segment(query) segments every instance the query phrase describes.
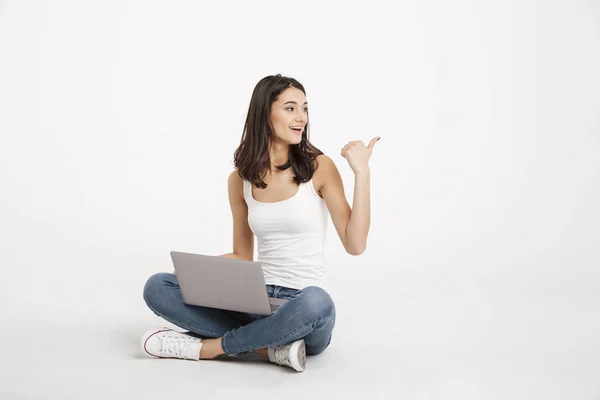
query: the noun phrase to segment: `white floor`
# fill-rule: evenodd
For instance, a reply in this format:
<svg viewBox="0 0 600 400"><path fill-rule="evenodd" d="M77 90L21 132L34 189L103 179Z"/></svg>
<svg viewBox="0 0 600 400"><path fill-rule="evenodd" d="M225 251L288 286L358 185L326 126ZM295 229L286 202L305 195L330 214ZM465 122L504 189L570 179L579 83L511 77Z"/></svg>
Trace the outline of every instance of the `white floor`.
<svg viewBox="0 0 600 400"><path fill-rule="evenodd" d="M351 290L329 289L336 301L338 317L331 346L322 354L308 358L306 371L301 373L266 362L260 356L197 362L146 358L139 349L139 335L148 327L169 325L146 309L140 296L115 287L113 294L103 292L102 301L93 301L101 292L78 293L66 287L46 304L39 298L26 304L9 303L0 336L0 399L86 399L131 398L158 399L182 397L263 399L284 397L317 399L326 398L439 399L567 399L571 400L600 399L600 328L597 298L585 291L566 293L540 287L524 290L515 284L480 285L476 290L470 283L421 281L407 274L407 283L394 288L386 283L365 282L364 296L379 301L379 308L371 308ZM65 307L74 298L89 304L87 313L80 307Z"/></svg>

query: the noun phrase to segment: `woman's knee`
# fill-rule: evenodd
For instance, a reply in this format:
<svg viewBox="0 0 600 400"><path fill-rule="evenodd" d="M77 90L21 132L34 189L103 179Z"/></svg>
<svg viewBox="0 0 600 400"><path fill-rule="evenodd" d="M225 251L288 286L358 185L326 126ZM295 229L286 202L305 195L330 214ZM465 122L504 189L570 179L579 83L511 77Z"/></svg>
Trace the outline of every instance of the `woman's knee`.
<svg viewBox="0 0 600 400"><path fill-rule="evenodd" d="M313 332L305 337L306 351L306 355L315 355L320 353L324 351L330 345L332 338L333 332L333 328L335 324L335 320L331 319L328 319L323 322L323 324L318 330Z"/></svg>
<svg viewBox="0 0 600 400"><path fill-rule="evenodd" d="M144 286L143 293L143 297L146 303L149 305L155 302L158 297L161 296L162 291L166 284L173 284L176 277L174 274L161 272L153 275L148 279Z"/></svg>
<svg viewBox="0 0 600 400"><path fill-rule="evenodd" d="M323 318L330 317L335 319L335 305L331 297L323 288L316 286L309 286L301 290L302 295L301 297L304 307L314 313L318 317Z"/></svg>
<svg viewBox="0 0 600 400"><path fill-rule="evenodd" d="M323 346L312 346L306 345L306 354L309 355L317 355L321 353L328 347L329 347L329 343L328 343Z"/></svg>

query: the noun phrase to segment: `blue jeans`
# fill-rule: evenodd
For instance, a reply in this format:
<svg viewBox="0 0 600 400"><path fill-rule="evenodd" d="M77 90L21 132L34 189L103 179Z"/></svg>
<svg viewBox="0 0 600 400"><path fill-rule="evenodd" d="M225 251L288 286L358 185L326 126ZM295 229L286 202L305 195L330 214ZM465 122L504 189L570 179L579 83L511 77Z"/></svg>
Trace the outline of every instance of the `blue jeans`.
<svg viewBox="0 0 600 400"><path fill-rule="evenodd" d="M222 348L227 356L236 357L258 349L283 345L304 338L307 355L319 354L330 344L335 320L335 306L329 294L319 286L310 286L300 290L274 285L266 285L266 290L269 297L289 299L269 316L184 304L177 276L171 273L157 273L149 278L145 285L143 294L145 302L154 313L168 321L203 338L213 338L222 337Z"/></svg>

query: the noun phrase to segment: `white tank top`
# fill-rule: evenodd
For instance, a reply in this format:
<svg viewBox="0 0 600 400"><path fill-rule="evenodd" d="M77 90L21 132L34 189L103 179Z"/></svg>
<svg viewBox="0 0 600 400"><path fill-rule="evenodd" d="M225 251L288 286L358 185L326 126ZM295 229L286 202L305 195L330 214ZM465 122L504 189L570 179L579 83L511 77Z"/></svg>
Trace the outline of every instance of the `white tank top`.
<svg viewBox="0 0 600 400"><path fill-rule="evenodd" d="M283 286L296 289L302 289L308 286L319 286L326 274L324 266L324 247L327 228L328 211L325 201L316 193L312 180L299 184L297 193L291 198L279 202L266 203L255 200L252 194L252 185L248 180L243 180L245 200L248 206L248 223L257 239L258 261L262 263L263 270L266 284Z"/></svg>

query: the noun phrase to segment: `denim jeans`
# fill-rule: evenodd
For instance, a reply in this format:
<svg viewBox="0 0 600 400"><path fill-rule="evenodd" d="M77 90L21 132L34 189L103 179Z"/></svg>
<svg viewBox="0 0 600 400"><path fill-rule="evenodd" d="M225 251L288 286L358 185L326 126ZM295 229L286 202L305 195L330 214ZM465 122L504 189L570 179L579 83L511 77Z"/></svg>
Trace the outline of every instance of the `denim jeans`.
<svg viewBox="0 0 600 400"><path fill-rule="evenodd" d="M227 356L236 357L258 349L283 345L304 338L307 355L319 354L330 344L335 323L335 306L329 294L322 287L310 286L300 290L274 285L266 285L267 296L288 299L274 313L268 316L184 304L177 276L171 273L157 273L149 278L145 285L143 293L144 299L149 308L157 315L174 324L202 338L213 338L222 337L222 348Z"/></svg>

